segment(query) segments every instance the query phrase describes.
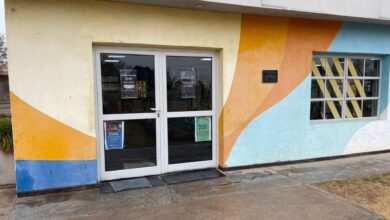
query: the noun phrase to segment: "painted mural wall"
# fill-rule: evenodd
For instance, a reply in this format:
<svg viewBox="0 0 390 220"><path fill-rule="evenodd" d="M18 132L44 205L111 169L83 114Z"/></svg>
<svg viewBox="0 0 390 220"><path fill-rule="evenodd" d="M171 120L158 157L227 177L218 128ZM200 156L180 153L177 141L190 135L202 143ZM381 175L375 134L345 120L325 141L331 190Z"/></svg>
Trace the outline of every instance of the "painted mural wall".
<svg viewBox="0 0 390 220"><path fill-rule="evenodd" d="M223 151L220 156L220 164L229 167L324 157L390 149L390 135L387 106L389 101L388 97L390 40L390 26L342 22L322 21L282 18L267 18L243 15L240 45L236 70L229 96L222 112L220 120L222 133L220 143ZM323 52L347 54L366 54L377 55L383 58L380 105L380 119L363 119L333 122L332 121L318 122L310 121L311 73L313 52ZM265 84L260 84L260 75L258 69L279 69L280 75L279 83L273 85Z"/></svg>
<svg viewBox="0 0 390 220"><path fill-rule="evenodd" d="M98 163L97 159L95 106L93 45L151 45L164 48L173 46L193 49L204 48L223 51L220 69L223 70L224 76L221 80L220 94L227 94L234 74L240 37L241 15L237 14L153 7L93 0L63 1L39 0L6 0L6 14L9 60L10 82L15 148L17 188L19 192L91 184L98 182ZM221 102L228 97L221 96Z"/></svg>
<svg viewBox="0 0 390 220"><path fill-rule="evenodd" d="M98 181L98 163L97 159L95 101L93 59L93 45L150 45L155 47L206 48L219 51L220 63L218 96L220 106L219 133L219 166L228 167L320 157L386 149L390 149L390 127L387 119L388 89L390 60L387 56L390 52L390 27L386 26L327 21L258 16L179 9L163 8L90 0L71 1L25 0L6 0L6 14L9 56L10 86L14 133L17 187L18 192L92 184ZM315 123L310 122L310 96L312 55L314 51L328 52L376 54L384 57L382 74L381 119ZM279 81L275 84L261 84L261 73L262 69L279 69Z"/></svg>

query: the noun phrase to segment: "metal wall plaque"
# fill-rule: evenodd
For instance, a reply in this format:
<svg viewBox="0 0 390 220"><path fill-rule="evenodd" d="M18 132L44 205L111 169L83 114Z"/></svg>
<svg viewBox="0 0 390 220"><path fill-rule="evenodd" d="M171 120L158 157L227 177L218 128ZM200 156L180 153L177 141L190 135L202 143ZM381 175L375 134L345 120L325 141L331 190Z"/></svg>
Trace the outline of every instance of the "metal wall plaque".
<svg viewBox="0 0 390 220"><path fill-rule="evenodd" d="M278 70L263 70L262 75L262 82L265 83L277 83L278 81Z"/></svg>

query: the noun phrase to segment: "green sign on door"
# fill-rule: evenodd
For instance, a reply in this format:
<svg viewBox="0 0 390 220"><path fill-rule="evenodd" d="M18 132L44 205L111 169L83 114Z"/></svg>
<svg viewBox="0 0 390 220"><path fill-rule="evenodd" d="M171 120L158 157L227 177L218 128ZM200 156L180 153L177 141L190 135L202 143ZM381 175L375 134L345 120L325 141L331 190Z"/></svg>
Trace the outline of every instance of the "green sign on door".
<svg viewBox="0 0 390 220"><path fill-rule="evenodd" d="M211 141L211 117L196 117L195 120L195 142L200 142Z"/></svg>

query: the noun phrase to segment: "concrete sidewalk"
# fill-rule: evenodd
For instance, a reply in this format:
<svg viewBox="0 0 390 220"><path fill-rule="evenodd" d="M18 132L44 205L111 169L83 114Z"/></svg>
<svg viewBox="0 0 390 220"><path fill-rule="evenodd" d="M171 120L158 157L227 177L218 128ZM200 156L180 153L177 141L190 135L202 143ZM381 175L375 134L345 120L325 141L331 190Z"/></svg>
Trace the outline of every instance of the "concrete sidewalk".
<svg viewBox="0 0 390 220"><path fill-rule="evenodd" d="M0 220L7 219L7 217L10 213L15 204L16 198L16 193L15 189L11 188L0 188Z"/></svg>
<svg viewBox="0 0 390 220"><path fill-rule="evenodd" d="M101 194L98 189L22 198L18 198L15 205L3 210L12 210L8 218L12 219L168 219L300 219L381 219L382 217L342 198L317 188L314 184L325 181L349 179L379 174L390 173L390 153L302 164L226 172L226 177L222 178L146 189L134 190L112 194ZM0 200L4 200L1 195ZM0 201L0 206L4 203Z"/></svg>

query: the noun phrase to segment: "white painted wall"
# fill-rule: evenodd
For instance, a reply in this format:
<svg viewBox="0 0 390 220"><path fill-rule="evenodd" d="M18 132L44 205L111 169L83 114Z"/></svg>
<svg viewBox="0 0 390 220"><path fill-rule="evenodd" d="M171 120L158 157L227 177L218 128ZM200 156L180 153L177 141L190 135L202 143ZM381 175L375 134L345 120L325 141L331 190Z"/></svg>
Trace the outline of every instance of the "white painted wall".
<svg viewBox="0 0 390 220"><path fill-rule="evenodd" d="M339 20L354 21L362 21L376 23L385 23L390 24L390 0L187 0L183 1L173 0L110 0L113 1L118 1L132 3L147 4L163 6L199 9L204 10L210 10L234 12L243 13L256 14L294 16L313 18L330 19L338 18Z"/></svg>
<svg viewBox="0 0 390 220"><path fill-rule="evenodd" d="M383 120L376 120L368 123L357 131L349 141L343 153L344 154L350 154L366 152L388 150L390 141L390 120L386 120L387 114L389 114L389 110L385 110L381 118Z"/></svg>
<svg viewBox="0 0 390 220"><path fill-rule="evenodd" d="M374 19L385 20L390 20L390 0L320 0L202 0L202 2L209 3L231 4L241 6L252 7L262 9L277 9L289 11L295 11L311 13L315 13L333 15L350 17Z"/></svg>

